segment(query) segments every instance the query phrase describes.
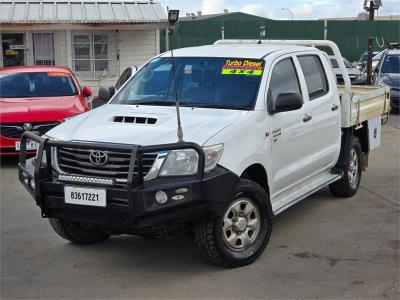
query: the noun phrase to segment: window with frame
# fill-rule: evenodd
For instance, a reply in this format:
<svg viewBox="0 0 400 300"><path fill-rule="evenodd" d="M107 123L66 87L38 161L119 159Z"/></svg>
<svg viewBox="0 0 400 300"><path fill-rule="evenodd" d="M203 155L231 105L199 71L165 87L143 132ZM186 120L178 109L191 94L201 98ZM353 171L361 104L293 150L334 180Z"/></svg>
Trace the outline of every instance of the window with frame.
<svg viewBox="0 0 400 300"><path fill-rule="evenodd" d="M55 57L54 38L54 34L46 32L37 32L32 34L33 40L34 65L55 65Z"/></svg>
<svg viewBox="0 0 400 300"><path fill-rule="evenodd" d="M268 91L267 102L268 109L270 112L274 110L276 100L279 95L283 93L296 93L301 95L301 91L299 82L297 74L295 67L291 58L286 58L276 64L273 69L271 74L271 78Z"/></svg>
<svg viewBox="0 0 400 300"><path fill-rule="evenodd" d="M309 100L313 100L327 94L329 90L327 78L320 58L316 55L307 55L303 56L299 56L298 59L305 78L309 96Z"/></svg>
<svg viewBox="0 0 400 300"><path fill-rule="evenodd" d="M96 78L96 73L101 73L109 71L109 38L107 33L75 33L72 38L73 56L72 60L73 66L74 71L78 73L92 73L94 78Z"/></svg>

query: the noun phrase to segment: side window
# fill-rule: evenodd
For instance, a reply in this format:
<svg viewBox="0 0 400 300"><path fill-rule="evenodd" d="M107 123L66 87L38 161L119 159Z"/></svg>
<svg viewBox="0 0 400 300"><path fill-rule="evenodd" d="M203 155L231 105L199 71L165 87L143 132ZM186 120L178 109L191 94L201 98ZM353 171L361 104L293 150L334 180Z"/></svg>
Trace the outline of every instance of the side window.
<svg viewBox="0 0 400 300"><path fill-rule="evenodd" d="M309 55L303 56L298 57L298 59L305 77L307 87L310 101L322 96L328 93L328 84L326 75L319 57L315 55Z"/></svg>
<svg viewBox="0 0 400 300"><path fill-rule="evenodd" d="M268 110L271 111L274 109L276 100L279 94L284 93L292 92L297 93L301 95L300 87L296 71L293 62L291 58L287 58L277 63L274 67L271 76L267 99Z"/></svg>

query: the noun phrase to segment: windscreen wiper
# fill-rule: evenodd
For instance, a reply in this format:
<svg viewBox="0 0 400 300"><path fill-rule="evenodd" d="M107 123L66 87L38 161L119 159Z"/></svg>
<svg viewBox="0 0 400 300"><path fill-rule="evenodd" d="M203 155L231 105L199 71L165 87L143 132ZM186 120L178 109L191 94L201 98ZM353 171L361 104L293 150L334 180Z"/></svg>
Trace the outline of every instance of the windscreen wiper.
<svg viewBox="0 0 400 300"><path fill-rule="evenodd" d="M129 104L134 105L151 105L168 106L173 106L175 105L175 101L156 100L155 100L145 100L141 101L135 101Z"/></svg>
<svg viewBox="0 0 400 300"><path fill-rule="evenodd" d="M232 105L220 103L181 103L181 106L190 107L210 108L228 109L243 110L249 110L247 107L238 105Z"/></svg>

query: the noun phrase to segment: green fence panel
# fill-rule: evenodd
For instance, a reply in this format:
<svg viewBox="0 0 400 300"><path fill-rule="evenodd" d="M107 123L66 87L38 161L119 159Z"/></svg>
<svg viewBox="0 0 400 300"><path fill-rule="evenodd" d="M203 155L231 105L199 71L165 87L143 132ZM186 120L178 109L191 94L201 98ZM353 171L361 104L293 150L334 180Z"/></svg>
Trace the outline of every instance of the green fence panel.
<svg viewBox="0 0 400 300"><path fill-rule="evenodd" d="M380 51L386 48L383 39L385 39L390 42L398 42L400 34L400 21L356 21L328 21L328 39L333 41L338 44L343 56L352 61L354 60L358 60L362 53L368 50L368 38L373 36L373 51Z"/></svg>
<svg viewBox="0 0 400 300"><path fill-rule="evenodd" d="M239 13L207 19L188 21L182 21L177 24L176 28L171 37L173 48L196 46L211 44L222 38L222 25L224 28L225 38L230 39L258 39L260 35L260 26L265 26L266 30L266 38L271 39L324 39L324 21L317 20L305 21L277 21ZM332 20L327 22L327 38L337 43L343 55L351 61L357 60L362 53L367 50L369 36L374 37L374 51L383 50L386 46L383 41L385 39L390 42L399 42L400 38L400 21L361 21L357 20L351 21ZM160 43L161 51L165 51L165 33L160 34Z"/></svg>

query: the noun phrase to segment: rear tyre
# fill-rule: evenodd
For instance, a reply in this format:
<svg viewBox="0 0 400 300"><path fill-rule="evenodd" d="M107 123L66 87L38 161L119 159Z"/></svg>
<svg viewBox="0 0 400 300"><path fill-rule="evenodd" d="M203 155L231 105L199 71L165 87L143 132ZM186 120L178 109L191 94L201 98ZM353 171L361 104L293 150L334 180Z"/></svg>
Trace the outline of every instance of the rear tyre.
<svg viewBox="0 0 400 300"><path fill-rule="evenodd" d="M333 183L329 186L331 192L334 196L343 197L350 197L354 195L357 191L359 187L361 179L362 172L361 161L361 146L359 141L357 137L352 137L352 146L349 152L346 156L346 161L341 169L343 172L343 178L340 180Z"/></svg>
<svg viewBox="0 0 400 300"><path fill-rule="evenodd" d="M88 244L101 242L109 238L111 236L102 230L97 226L94 225L68 221L56 218L50 218L49 221L51 226L56 233L65 239L74 243L83 244Z"/></svg>
<svg viewBox="0 0 400 300"><path fill-rule="evenodd" d="M236 193L232 200L225 205L224 212L220 215L198 223L195 227L195 242L200 253L210 261L221 266L232 268L244 266L254 262L263 252L269 240L272 229L273 214L268 195L264 189L255 182L245 179L241 179L236 189Z"/></svg>

